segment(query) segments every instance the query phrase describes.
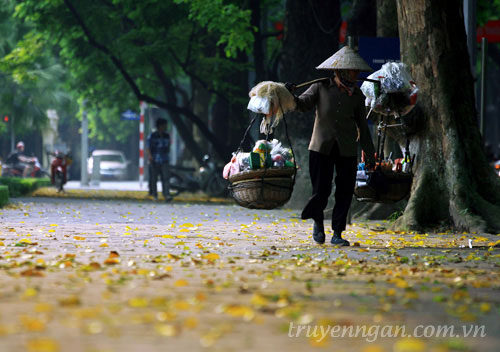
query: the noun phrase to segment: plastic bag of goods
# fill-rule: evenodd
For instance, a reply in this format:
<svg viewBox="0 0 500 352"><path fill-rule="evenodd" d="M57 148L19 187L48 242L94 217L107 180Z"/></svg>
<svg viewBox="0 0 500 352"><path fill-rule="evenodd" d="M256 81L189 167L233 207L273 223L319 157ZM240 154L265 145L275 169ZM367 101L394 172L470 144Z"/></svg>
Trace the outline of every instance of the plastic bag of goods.
<svg viewBox="0 0 500 352"><path fill-rule="evenodd" d="M263 119L260 126L260 132L268 135L272 133L274 128L278 125L284 114L295 110L296 106L295 99L285 86L285 84L271 81L264 81L259 83L249 91L250 100L247 107L250 110L257 113L261 113L266 115Z"/></svg>
<svg viewBox="0 0 500 352"><path fill-rule="evenodd" d="M410 112L416 104L418 93L418 88L408 72L407 67L404 63L389 62L383 65L381 69L371 74L368 78L380 81L380 89L377 89L376 84L372 82L366 81L362 84L361 89L366 98L364 103L368 106L375 112L386 115L403 116Z"/></svg>

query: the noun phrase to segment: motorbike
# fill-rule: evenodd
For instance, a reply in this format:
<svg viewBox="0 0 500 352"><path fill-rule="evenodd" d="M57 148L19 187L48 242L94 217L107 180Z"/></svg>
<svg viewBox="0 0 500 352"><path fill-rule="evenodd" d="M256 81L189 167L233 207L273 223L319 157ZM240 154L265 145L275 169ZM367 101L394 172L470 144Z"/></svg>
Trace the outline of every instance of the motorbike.
<svg viewBox="0 0 500 352"><path fill-rule="evenodd" d="M64 185L67 179L67 169L72 163L72 159L69 152L67 153L57 153L51 154L56 157L53 160L51 164L51 171L53 174L53 183L56 188L58 193L60 192L64 192Z"/></svg>
<svg viewBox="0 0 500 352"><path fill-rule="evenodd" d="M48 172L42 169L41 165L37 157L32 157L26 162L22 162L15 164L3 164L2 169L2 177L23 177L24 169L31 166L31 170L27 177L40 178L49 176Z"/></svg>
<svg viewBox="0 0 500 352"><path fill-rule="evenodd" d="M222 167L217 167L213 161L212 162L209 155L205 155L203 159L206 165L199 168L199 176L195 176L195 168L185 168L177 166L170 166L170 184L171 192L174 196L184 191L196 192L201 190L211 197L219 197L226 196L228 193L227 181L222 176Z"/></svg>

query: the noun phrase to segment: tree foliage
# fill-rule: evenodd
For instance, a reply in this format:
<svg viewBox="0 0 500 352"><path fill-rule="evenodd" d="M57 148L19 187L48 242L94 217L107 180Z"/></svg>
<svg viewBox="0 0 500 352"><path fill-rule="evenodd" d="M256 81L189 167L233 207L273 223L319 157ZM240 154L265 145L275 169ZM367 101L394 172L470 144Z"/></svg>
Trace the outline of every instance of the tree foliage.
<svg viewBox="0 0 500 352"><path fill-rule="evenodd" d="M16 16L33 24L33 29L47 44L56 49L56 54L71 73L70 89L89 100L89 109L99 113L99 121L110 126L117 126L118 113L111 117L103 115L102 111L136 109L139 100L144 100L167 110L171 115L179 115L172 118L186 143L194 149L194 154L199 154L183 117L193 123L221 154L226 152L225 136L216 137L200 116L193 113L191 85L194 81L213 94L229 101L243 102L234 81L229 83L227 78L231 73L243 72L248 69L245 60L235 60L239 52L247 52L251 49L254 28L249 25L250 12L232 3L221 1L206 2L196 1L180 1L170 2L150 0L138 1L125 0L77 2L72 0L55 1L23 0L16 7ZM25 48L24 43L19 43L20 48Z"/></svg>
<svg viewBox="0 0 500 352"><path fill-rule="evenodd" d="M70 98L63 88L62 83L66 78L66 72L57 60L44 44L43 38L37 33L31 31L32 28L29 23L25 23L13 17L14 5L13 1L2 1L2 6L0 12L0 78L2 82L0 86L0 106L3 114L10 115L16 135L25 135L31 131L39 130L46 122L46 110L58 106L67 109L70 104ZM1 130L4 135L7 131L7 126L2 124Z"/></svg>

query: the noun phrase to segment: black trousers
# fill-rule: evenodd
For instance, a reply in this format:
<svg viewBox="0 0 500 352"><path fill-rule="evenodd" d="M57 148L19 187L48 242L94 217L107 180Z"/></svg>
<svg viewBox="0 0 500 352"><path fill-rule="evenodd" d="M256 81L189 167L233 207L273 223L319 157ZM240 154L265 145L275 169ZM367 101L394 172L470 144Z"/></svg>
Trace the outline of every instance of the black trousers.
<svg viewBox="0 0 500 352"><path fill-rule="evenodd" d="M169 167L168 163L159 164L155 163L151 163L151 167L150 169L151 173L150 177L151 187L151 195L157 199L157 184L158 176L162 177L161 178L162 186L162 194L166 200L170 195L170 184Z"/></svg>
<svg viewBox="0 0 500 352"><path fill-rule="evenodd" d="M341 157L338 146L336 143L329 156L314 151L310 151L309 160L309 169L312 186L312 195L302 212L302 219L307 219L311 218L316 221L323 222L324 218L323 212L327 205L331 191L334 169L336 172L335 183L336 187L335 194L335 204L332 216L332 229L335 231L344 231L346 227L346 221L352 198L354 191L357 168L357 159L355 156L351 157Z"/></svg>

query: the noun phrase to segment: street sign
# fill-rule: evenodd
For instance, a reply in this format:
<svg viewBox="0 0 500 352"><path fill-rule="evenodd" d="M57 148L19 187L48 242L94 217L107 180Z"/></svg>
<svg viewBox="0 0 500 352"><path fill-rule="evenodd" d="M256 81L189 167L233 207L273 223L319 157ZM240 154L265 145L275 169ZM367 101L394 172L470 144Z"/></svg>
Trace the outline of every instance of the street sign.
<svg viewBox="0 0 500 352"><path fill-rule="evenodd" d="M500 20L491 20L486 23L483 27L479 27L477 30L477 34L476 38L478 43L481 43L482 37L486 38L489 43L499 43L500 41Z"/></svg>
<svg viewBox="0 0 500 352"><path fill-rule="evenodd" d="M400 43L398 37L359 37L359 54L370 66L375 71L380 69L384 63L389 62L400 61Z"/></svg>
<svg viewBox="0 0 500 352"><path fill-rule="evenodd" d="M121 114L121 119L124 120L135 120L139 121L140 120L140 116L136 113L135 112L130 110L127 110Z"/></svg>

